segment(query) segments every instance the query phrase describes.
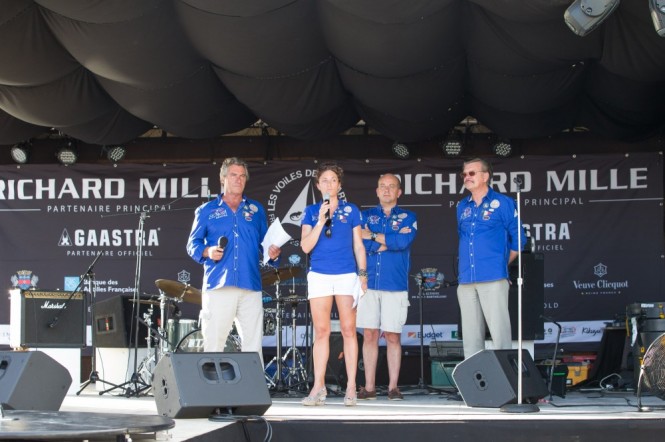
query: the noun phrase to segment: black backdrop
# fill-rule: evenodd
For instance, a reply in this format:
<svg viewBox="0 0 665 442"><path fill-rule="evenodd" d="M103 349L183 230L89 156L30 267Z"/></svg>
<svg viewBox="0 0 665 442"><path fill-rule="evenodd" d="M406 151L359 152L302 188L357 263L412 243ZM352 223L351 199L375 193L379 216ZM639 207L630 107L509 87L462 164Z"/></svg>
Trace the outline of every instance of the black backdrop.
<svg viewBox="0 0 665 442"><path fill-rule="evenodd" d="M141 213L145 213L145 243L142 248L140 293L157 294L155 279L179 280L200 288L202 269L186 255L185 247L195 207L219 191L219 164L139 165L135 164L101 165L78 164L70 167L55 165L1 166L0 213L1 226L0 279L7 288L73 289L98 252L103 252L95 267L97 301L133 292L136 269L137 233ZM513 178L519 175L525 184L521 196L522 218L535 240L537 252L544 254L544 313L564 325L563 342L599 341L603 323L624 312L628 303L663 299L663 166L661 153L623 155L549 156L494 160L494 188L516 196ZM380 173L390 171L401 176L404 192L399 204L418 212L418 230L412 253L411 307L403 339L406 345L419 343L418 287L415 281L420 273L429 277L423 288L425 338L452 339L456 336L458 311L454 288L445 283L455 281L457 238L454 206L465 192L458 174L462 162L439 159L396 161L383 160L344 160L343 196L362 207L374 206L376 181ZM281 266L306 267L306 258L298 246L300 212L318 196L310 178L317 165L314 161L273 161L251 164L247 195L262 202L271 222L278 217L294 240L283 247ZM9 300L4 295L0 300L0 344L8 342ZM306 296L305 272L281 285L281 292ZM198 315L197 305L182 305L185 315L194 318ZM304 303L298 307L298 323L304 323ZM551 324L546 323L545 342L552 341ZM274 286L266 286L266 297L274 297Z"/></svg>

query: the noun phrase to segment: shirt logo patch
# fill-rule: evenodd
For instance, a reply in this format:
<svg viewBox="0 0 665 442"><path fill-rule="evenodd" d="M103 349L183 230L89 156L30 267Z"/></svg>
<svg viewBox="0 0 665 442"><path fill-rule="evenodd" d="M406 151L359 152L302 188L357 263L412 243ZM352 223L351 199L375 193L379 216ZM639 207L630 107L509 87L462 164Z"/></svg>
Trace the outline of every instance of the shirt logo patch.
<svg viewBox="0 0 665 442"><path fill-rule="evenodd" d="M500 207L500 201L496 199L495 199L491 201L490 206L491 208L495 209Z"/></svg>
<svg viewBox="0 0 665 442"><path fill-rule="evenodd" d="M217 219L229 216L225 208L218 208L211 212L209 216L209 219Z"/></svg>

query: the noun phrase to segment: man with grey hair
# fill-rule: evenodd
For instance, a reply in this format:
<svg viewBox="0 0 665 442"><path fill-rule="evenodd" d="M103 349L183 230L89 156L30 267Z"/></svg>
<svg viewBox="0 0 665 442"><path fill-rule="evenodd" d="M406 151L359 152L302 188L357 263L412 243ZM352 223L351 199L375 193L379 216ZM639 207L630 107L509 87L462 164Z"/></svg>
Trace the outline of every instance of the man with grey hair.
<svg viewBox="0 0 665 442"><path fill-rule="evenodd" d="M267 231L267 217L264 209L258 201L247 198L243 192L250 175L245 161L232 157L224 160L220 170L221 194L215 199L205 203L197 208L187 246L187 252L196 261L204 265L204 274L202 290L201 329L204 341L204 352L223 352L234 321L241 341L242 351L262 353L263 324L262 285L259 264L263 253L261 244ZM279 247L271 245L268 252L272 265L281 252Z"/></svg>

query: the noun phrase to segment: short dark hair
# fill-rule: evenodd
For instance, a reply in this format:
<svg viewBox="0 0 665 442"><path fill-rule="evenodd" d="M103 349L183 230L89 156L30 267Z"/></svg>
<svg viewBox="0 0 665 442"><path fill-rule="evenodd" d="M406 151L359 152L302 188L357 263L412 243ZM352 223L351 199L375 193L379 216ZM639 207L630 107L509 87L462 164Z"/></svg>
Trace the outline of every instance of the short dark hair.
<svg viewBox="0 0 665 442"><path fill-rule="evenodd" d="M344 174L343 169L334 162L324 162L319 165L314 175L314 178L318 184L320 177L324 172L328 171L332 171L336 174L341 186L343 179Z"/></svg>

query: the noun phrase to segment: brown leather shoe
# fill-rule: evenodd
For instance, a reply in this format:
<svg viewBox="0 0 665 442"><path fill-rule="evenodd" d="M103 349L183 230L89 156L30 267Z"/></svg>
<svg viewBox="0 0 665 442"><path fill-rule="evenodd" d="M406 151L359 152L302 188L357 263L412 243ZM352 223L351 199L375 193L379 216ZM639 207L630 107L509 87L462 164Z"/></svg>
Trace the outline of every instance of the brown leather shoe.
<svg viewBox="0 0 665 442"><path fill-rule="evenodd" d="M396 389L389 390L388 395L388 399L391 400L402 400L404 399L402 394L401 393L398 388L394 388Z"/></svg>
<svg viewBox="0 0 665 442"><path fill-rule="evenodd" d="M359 392L357 394L357 399L360 400L376 400L377 396L376 394L376 390L372 391L368 391L363 387L361 387Z"/></svg>

